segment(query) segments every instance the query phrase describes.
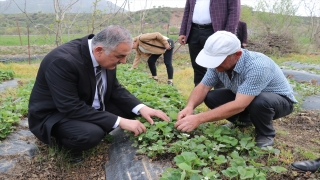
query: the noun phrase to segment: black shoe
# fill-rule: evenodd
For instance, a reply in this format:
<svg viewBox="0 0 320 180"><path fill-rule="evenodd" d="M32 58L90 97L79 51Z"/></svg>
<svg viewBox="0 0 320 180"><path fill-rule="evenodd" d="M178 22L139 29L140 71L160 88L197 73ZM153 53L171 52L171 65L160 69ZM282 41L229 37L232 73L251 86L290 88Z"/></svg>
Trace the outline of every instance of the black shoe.
<svg viewBox="0 0 320 180"><path fill-rule="evenodd" d="M173 86L173 82L172 81L168 81L167 84L171 86Z"/></svg>
<svg viewBox="0 0 320 180"><path fill-rule="evenodd" d="M263 136L257 136L255 140L256 142L256 146L258 146L260 148L264 147L271 146L274 144L274 139L273 137Z"/></svg>
<svg viewBox="0 0 320 180"><path fill-rule="evenodd" d="M296 162L291 164L291 168L294 170L302 171L305 172L309 171L313 173L317 172L315 171L320 171L320 158L319 158L315 160L311 160Z"/></svg>
<svg viewBox="0 0 320 180"><path fill-rule="evenodd" d="M71 151L69 155L69 163L72 164L78 164L83 162L84 160L83 155L82 157L82 152L80 151L75 152Z"/></svg>

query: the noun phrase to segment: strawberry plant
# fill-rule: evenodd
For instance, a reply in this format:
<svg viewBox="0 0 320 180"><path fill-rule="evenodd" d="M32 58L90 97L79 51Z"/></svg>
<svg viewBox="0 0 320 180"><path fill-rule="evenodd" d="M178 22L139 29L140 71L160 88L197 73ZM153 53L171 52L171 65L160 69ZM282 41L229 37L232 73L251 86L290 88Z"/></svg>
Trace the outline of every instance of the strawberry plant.
<svg viewBox="0 0 320 180"><path fill-rule="evenodd" d="M172 154L176 155L173 160L176 164L174 167L165 169L160 179L164 180L203 179L250 179L261 180L266 179L268 175L279 173L287 170L284 167L274 166L278 160L279 150L270 147L261 149L256 147L253 137L253 128L242 131L238 129L230 129L210 123L202 124L196 129L189 133L182 133L173 128L176 121L177 113L184 108L186 100L179 93L174 87L157 83L153 80L148 78L146 73L134 71L128 71L129 66L119 66L118 71L118 78L120 82L124 86L144 103L152 108L159 109L168 114L171 120L170 122L166 122L156 119L154 125L151 125L142 118L137 118L147 127L147 132L136 136L130 135L134 141L133 146L138 147L137 153L146 155L153 159L159 155ZM267 162L263 161L263 157L267 159Z"/></svg>
<svg viewBox="0 0 320 180"><path fill-rule="evenodd" d="M29 83L23 86L16 89L15 96L7 96L1 97L0 102L0 110L1 108L0 115L0 139L4 139L8 135L15 129L15 124L19 122L21 118L27 116L28 108L28 104L29 98L31 91L34 82L29 82Z"/></svg>
<svg viewBox="0 0 320 180"><path fill-rule="evenodd" d="M10 70L0 70L0 84L2 81L9 80L10 80L14 78L14 73L15 75L14 71Z"/></svg>

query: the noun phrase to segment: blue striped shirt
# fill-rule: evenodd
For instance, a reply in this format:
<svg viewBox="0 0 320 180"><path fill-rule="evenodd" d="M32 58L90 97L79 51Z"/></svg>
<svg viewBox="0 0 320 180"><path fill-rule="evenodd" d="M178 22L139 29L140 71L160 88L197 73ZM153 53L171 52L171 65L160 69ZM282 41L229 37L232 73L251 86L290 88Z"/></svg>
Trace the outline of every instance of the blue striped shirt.
<svg viewBox="0 0 320 180"><path fill-rule="evenodd" d="M247 49L242 49L242 54L235 67L232 72L231 80L226 72L219 72L214 68L208 68L207 72L201 82L205 85L213 87L219 80L223 83L225 87L229 89L234 93L238 93L246 95L254 96L258 96L262 92L269 92L277 94L288 97L292 102L296 103L297 101L293 94L293 90L279 66L271 59L265 55L261 53L245 50Z"/></svg>

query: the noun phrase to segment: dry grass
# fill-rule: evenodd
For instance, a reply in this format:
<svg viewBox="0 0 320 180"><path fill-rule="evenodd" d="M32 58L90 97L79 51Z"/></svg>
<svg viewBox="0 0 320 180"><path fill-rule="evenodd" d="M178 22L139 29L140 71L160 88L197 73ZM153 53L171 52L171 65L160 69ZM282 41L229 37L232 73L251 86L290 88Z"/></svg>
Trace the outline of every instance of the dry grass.
<svg viewBox="0 0 320 180"><path fill-rule="evenodd" d="M0 63L0 69L5 70L13 70L15 73L15 78L18 78L22 81L26 80L30 80L35 79L39 67L39 63L25 64L12 63L6 64Z"/></svg>
<svg viewBox="0 0 320 180"><path fill-rule="evenodd" d="M320 55L313 55L297 54L288 54L287 56L281 57L271 57L277 64L281 65L281 63L288 61L298 62L308 64L320 64Z"/></svg>

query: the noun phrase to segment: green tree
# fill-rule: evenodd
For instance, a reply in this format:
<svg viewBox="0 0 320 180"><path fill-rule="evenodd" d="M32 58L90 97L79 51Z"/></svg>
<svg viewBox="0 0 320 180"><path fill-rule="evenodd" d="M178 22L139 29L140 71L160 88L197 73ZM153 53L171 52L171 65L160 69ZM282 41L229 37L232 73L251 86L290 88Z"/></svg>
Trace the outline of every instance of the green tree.
<svg viewBox="0 0 320 180"><path fill-rule="evenodd" d="M262 13L256 13L258 19L261 23L261 25L265 26L265 30L266 30L268 34L270 31L274 32L278 34L282 34L286 32L292 28L297 21L297 17L296 17L298 9L298 5L294 4L294 0L258 0L257 5L253 10L258 11Z"/></svg>

